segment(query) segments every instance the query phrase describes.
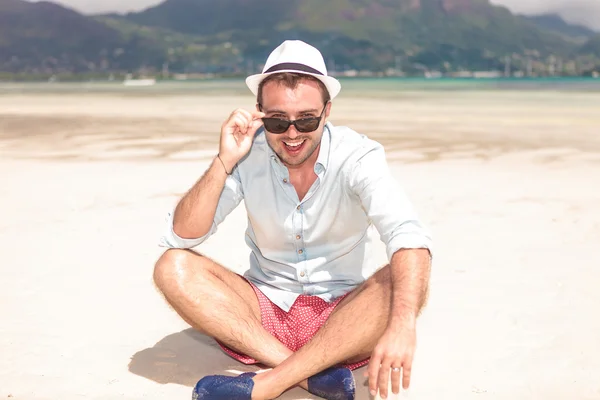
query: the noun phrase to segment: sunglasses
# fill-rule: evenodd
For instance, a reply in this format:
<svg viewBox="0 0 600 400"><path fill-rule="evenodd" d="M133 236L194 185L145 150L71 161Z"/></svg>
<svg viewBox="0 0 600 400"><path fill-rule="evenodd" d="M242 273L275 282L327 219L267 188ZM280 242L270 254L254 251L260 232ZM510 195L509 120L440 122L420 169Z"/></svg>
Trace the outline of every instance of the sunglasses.
<svg viewBox="0 0 600 400"><path fill-rule="evenodd" d="M299 133L307 133L315 131L319 126L326 108L327 104L326 104L320 116L300 119L294 121L277 118L262 118L265 129L269 132L275 134L281 134L285 132L293 125ZM259 105L259 108L262 112L262 105Z"/></svg>

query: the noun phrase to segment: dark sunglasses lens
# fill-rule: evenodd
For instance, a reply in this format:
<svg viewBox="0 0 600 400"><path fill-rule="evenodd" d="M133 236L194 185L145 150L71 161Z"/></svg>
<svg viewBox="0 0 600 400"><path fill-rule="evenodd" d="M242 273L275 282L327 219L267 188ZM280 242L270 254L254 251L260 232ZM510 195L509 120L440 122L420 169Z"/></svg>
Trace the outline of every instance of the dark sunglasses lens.
<svg viewBox="0 0 600 400"><path fill-rule="evenodd" d="M288 129L290 125L287 121L275 118L264 118L263 121L265 129L270 132L273 133L279 134L284 132Z"/></svg>
<svg viewBox="0 0 600 400"><path fill-rule="evenodd" d="M298 120L296 123L296 128L301 132L306 133L315 131L318 127L320 122L318 118L312 118L308 119Z"/></svg>

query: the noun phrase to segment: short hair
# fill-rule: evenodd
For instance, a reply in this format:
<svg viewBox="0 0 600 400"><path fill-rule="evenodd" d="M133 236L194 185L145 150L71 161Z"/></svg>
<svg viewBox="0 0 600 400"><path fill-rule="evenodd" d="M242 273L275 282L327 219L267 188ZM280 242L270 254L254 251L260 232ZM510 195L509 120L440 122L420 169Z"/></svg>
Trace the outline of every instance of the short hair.
<svg viewBox="0 0 600 400"><path fill-rule="evenodd" d="M302 80L306 80L316 82L320 88L324 104L327 104L331 99L329 92L323 82L313 76L299 73L285 72L273 74L264 79L259 85L257 98L258 104L262 105L263 101L263 87L270 82L276 82L277 84L281 84L294 90Z"/></svg>

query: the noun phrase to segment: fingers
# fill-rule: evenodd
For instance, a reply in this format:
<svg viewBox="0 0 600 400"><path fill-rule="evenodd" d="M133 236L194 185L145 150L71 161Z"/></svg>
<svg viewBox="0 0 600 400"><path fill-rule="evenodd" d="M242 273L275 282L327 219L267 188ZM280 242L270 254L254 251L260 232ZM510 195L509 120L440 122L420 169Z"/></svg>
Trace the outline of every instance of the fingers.
<svg viewBox="0 0 600 400"><path fill-rule="evenodd" d="M404 372L401 368L395 371L392 367L391 375L392 393L397 395L400 391L400 377L403 372Z"/></svg>
<svg viewBox="0 0 600 400"><path fill-rule="evenodd" d="M248 127L251 122L246 117L241 114L237 114L233 116L232 120L233 126L237 128L238 131L244 134L246 134L248 129Z"/></svg>
<svg viewBox="0 0 600 400"><path fill-rule="evenodd" d="M252 116L255 119L260 119L265 117L266 115L266 114L262 112L257 111L253 113Z"/></svg>
<svg viewBox="0 0 600 400"><path fill-rule="evenodd" d="M241 133L243 135L253 136L263 123L261 118L262 118L266 115L261 112L250 113L249 111L242 109L237 109L230 115L229 119L225 122L224 127L226 130L233 134Z"/></svg>
<svg viewBox="0 0 600 400"><path fill-rule="evenodd" d="M252 115L247 111L242 109L238 109L233 112L228 119L224 124L224 128L231 133L235 134L238 133L246 134L249 126L252 121Z"/></svg>
<svg viewBox="0 0 600 400"><path fill-rule="evenodd" d="M400 393L401 387L401 382L403 390L408 390L410 385L411 373L411 362L410 357L403 361L402 358L392 358L373 356L369 364L368 370L364 374L369 377L369 390L372 396L376 396L378 391L381 398L385 399L390 395L389 388L391 382L391 392L396 395Z"/></svg>
<svg viewBox="0 0 600 400"><path fill-rule="evenodd" d="M381 368L381 356L375 351L369 363L368 371L367 372L369 377L368 382L369 390L372 396L375 396L377 393L377 389L378 383L377 379Z"/></svg>
<svg viewBox="0 0 600 400"><path fill-rule="evenodd" d="M237 115L241 115L250 120L252 119L252 114L248 111L244 109L236 109L232 114L232 116Z"/></svg>
<svg viewBox="0 0 600 400"><path fill-rule="evenodd" d="M411 375L411 365L410 363L406 363L405 367L403 369L403 389L408 390L410 385Z"/></svg>
<svg viewBox="0 0 600 400"><path fill-rule="evenodd" d="M379 371L378 382L380 395L382 399L386 399L388 395L390 373L392 366L390 360L384 360Z"/></svg>
<svg viewBox="0 0 600 400"><path fill-rule="evenodd" d="M261 112L256 112L252 114L253 119L249 125L248 134L254 135L263 124L262 118L266 115L265 114Z"/></svg>

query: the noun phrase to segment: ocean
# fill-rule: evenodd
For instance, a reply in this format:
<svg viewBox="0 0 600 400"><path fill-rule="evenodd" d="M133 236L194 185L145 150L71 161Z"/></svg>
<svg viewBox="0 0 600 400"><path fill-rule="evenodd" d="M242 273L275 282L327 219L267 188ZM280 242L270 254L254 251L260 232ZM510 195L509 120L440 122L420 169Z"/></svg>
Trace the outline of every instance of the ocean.
<svg viewBox="0 0 600 400"><path fill-rule="evenodd" d="M394 97L406 92L489 91L507 91L600 92L600 78L485 78L481 79L465 78L340 78L342 85L342 95L372 95L386 97ZM245 86L243 77L224 79L190 80L184 81L159 81L153 86L126 87L121 81L74 82L50 82L22 83L0 82L0 95L4 94L67 93L71 94L84 93L101 93L132 95L187 95L191 94L226 95L248 95L249 91Z"/></svg>

